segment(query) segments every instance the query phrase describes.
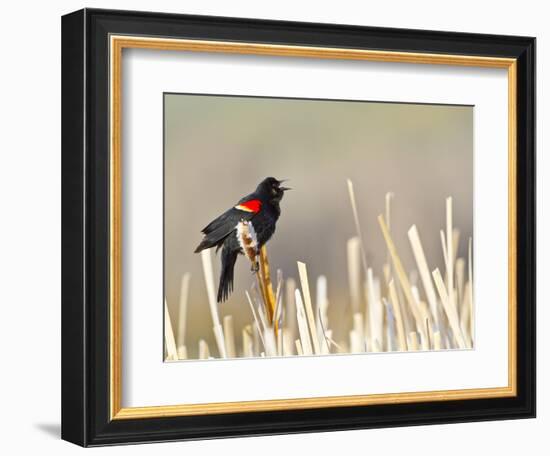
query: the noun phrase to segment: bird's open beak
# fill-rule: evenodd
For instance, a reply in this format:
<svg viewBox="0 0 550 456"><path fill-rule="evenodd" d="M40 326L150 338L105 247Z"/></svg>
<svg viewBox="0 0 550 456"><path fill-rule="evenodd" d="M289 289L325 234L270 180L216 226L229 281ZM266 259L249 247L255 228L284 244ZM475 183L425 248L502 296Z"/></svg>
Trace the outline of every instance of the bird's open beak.
<svg viewBox="0 0 550 456"><path fill-rule="evenodd" d="M280 190L285 191L290 190L293 188L287 187L280 187ZM278 183L281 184L289 180L290 179L281 179L283 180L278 180Z"/></svg>

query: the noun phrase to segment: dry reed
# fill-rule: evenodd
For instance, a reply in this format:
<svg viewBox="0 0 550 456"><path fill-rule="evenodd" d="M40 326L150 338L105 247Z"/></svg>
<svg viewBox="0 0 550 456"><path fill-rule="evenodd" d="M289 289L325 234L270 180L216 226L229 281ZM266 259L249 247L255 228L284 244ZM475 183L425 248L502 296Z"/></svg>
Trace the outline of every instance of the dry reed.
<svg viewBox="0 0 550 456"><path fill-rule="evenodd" d="M258 249L253 225L242 221L237 228L243 251L250 261L257 280L244 294L243 309L249 308L249 322L235 329L233 315L224 315L221 321L215 298L214 279L210 250L201 252L205 285L213 324L212 328L218 354L213 353L203 337L196 342L200 359L302 355L454 349L472 348L474 341L474 308L473 291L472 238L468 243L468 259L457 257L461 233L453 225L453 201L450 196L445 202L445 227L439 231L444 269L429 268L418 229L414 224L407 232L416 267L407 272L393 240L391 230L391 202L394 197L393 193L386 194L384 215L379 215L378 220L381 237L387 249L387 258L379 277L368 265L353 184L349 179L347 184L356 235L349 239L346 245L349 294L349 314L340 312L339 317L347 323L347 335L336 342L329 318L330 302L328 288L330 281L323 275L313 281L315 289L311 290L306 263L296 261L300 287L292 277L284 278L281 270L277 271L276 291L274 292L266 246ZM182 278L177 326L173 324L165 303L165 361L188 359L189 346L194 343L186 339L187 299L190 276L186 273ZM417 286L415 277L419 278L421 286Z"/></svg>

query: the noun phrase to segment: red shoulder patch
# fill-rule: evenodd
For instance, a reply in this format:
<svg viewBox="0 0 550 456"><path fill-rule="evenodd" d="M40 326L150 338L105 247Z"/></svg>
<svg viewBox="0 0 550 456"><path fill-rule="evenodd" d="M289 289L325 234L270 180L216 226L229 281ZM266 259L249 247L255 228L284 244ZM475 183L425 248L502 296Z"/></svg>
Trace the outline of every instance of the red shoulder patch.
<svg viewBox="0 0 550 456"><path fill-rule="evenodd" d="M259 212L261 208L261 201L257 199L253 199L255 200L250 200L239 204L239 205L235 206L235 208L243 211L255 213Z"/></svg>

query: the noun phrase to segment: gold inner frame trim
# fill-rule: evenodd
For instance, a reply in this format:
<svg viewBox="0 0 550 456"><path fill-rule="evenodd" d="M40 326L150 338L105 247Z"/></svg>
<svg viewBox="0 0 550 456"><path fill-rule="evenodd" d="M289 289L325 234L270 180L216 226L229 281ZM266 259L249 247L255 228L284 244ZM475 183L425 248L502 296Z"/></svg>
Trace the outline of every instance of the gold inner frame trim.
<svg viewBox="0 0 550 456"><path fill-rule="evenodd" d="M516 166L517 144L516 130L517 112L517 59L476 56L398 52L322 47L297 46L218 41L176 39L111 35L110 41L110 256L110 419L131 419L264 411L288 410L367 405L509 397L517 395L517 336L516 332L517 310L516 267L517 258L516 245L516 188L517 170ZM240 54L326 59L351 60L496 68L508 69L508 281L508 385L504 387L416 392L284 399L142 407L121 407L122 385L121 335L122 321L122 257L121 252L122 220L121 193L122 189L121 162L122 153L121 136L122 52L125 48L197 52Z"/></svg>

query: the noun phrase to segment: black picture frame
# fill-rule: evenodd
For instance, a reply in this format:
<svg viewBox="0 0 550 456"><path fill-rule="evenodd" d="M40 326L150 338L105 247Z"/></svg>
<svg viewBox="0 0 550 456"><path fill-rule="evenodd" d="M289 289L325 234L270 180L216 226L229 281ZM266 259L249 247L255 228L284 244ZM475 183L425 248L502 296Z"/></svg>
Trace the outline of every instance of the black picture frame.
<svg viewBox="0 0 550 456"><path fill-rule="evenodd" d="M535 241L535 39L528 37L488 35L215 17L90 9L84 9L62 17L62 438L82 446L289 433L328 431L505 419L535 417ZM109 345L109 55L108 39L111 34L149 36L343 48L517 58L517 221L517 280L517 395L513 397L426 402L176 417L110 420Z"/></svg>

